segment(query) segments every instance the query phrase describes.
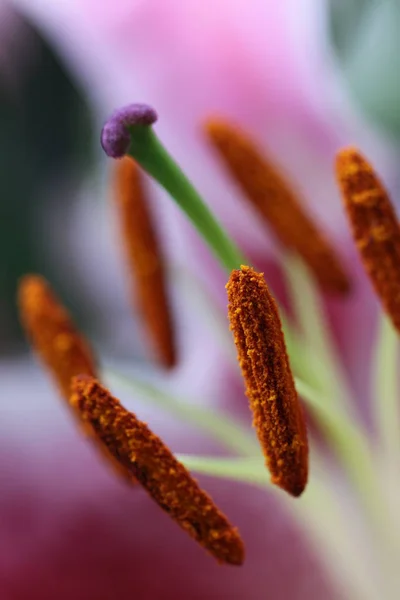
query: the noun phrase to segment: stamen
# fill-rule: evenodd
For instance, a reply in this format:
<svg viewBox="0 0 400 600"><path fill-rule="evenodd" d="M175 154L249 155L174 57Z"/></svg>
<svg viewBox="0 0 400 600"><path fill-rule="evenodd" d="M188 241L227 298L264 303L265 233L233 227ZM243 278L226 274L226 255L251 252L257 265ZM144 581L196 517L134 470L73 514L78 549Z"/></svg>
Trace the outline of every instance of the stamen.
<svg viewBox="0 0 400 600"><path fill-rule="evenodd" d="M400 332L400 227L392 204L385 188L366 158L362 156L357 148L347 147L338 152L336 163L336 172L345 207L355 241L365 269L385 310L390 317L396 329Z"/></svg>
<svg viewBox="0 0 400 600"><path fill-rule="evenodd" d="M220 156L231 175L240 187L244 195L253 205L274 232L276 236L284 246L297 252L308 266L323 290L343 294L349 291L350 283L345 270L334 250L318 226L314 223L288 182L272 162L263 155L252 139L231 124L221 120L209 120L205 126L207 137Z"/></svg>
<svg viewBox="0 0 400 600"><path fill-rule="evenodd" d="M294 496L299 496L303 491L307 482L308 472L308 448L306 427L303 412L299 401L290 367L277 306L269 291L263 275L246 266L242 266L240 270L233 271L226 287L228 294L228 315L238 353L238 358L246 386L246 391L254 418L253 422L271 474L271 481Z"/></svg>
<svg viewBox="0 0 400 600"><path fill-rule="evenodd" d="M165 511L187 532L220 561L236 565L242 564L244 557L244 546L237 529L233 528L208 495L202 490L186 469L156 435L151 432L147 426L128 411L103 387L93 378L84 375L74 378L71 403L81 414L83 419L89 423L97 433L98 438L121 464L132 473L158 505Z"/></svg>
<svg viewBox="0 0 400 600"><path fill-rule="evenodd" d="M51 373L64 399L69 402L71 394L71 385L73 377L80 374L96 377L97 371L96 364L89 344L76 328L70 316L43 277L36 275L26 275L20 280L18 290L18 300L21 322L34 348ZM105 448L101 447L103 455L117 473L130 483L136 483L129 471L123 468ZM89 424L84 424L83 433L97 443L97 438ZM75 415L78 419L79 425L83 425L79 414L74 410Z"/></svg>
<svg viewBox="0 0 400 600"><path fill-rule="evenodd" d="M160 361L165 367L173 367L176 361L174 334L167 296L163 261L148 205L145 196L141 175L135 162L126 156L116 164L116 199L126 256L132 285L135 289L138 304Z"/></svg>
<svg viewBox="0 0 400 600"><path fill-rule="evenodd" d="M97 376L96 363L88 343L75 327L68 312L62 305L44 278L37 275L26 275L20 280L18 288L18 300L21 322L36 351L51 373L63 397L68 400L71 392L71 381L73 376L83 373L93 376Z"/></svg>
<svg viewBox="0 0 400 600"><path fill-rule="evenodd" d="M189 218L220 261L223 267L230 271L234 268L238 268L243 261L242 254L214 216L179 166L169 154L157 137L151 126L156 121L156 114L153 109L144 105L137 105L133 104L115 112L104 126L102 132L101 141L103 148L108 155L114 158L119 158L128 153L139 165L165 189Z"/></svg>

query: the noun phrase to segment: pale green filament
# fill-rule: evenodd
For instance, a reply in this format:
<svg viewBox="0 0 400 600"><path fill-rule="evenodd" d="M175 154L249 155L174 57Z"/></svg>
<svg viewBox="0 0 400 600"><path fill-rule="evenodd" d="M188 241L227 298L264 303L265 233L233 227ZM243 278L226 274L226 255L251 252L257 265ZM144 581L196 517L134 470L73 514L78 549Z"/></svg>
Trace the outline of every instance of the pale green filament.
<svg viewBox="0 0 400 600"><path fill-rule="evenodd" d="M290 359L294 359L295 371L306 381L316 389L320 389L323 393L325 398L336 406L340 406L348 411L353 412L353 403L342 368L338 359L337 353L333 347L321 304L321 299L312 276L303 261L293 254L286 254L283 258L283 264L289 288L291 303L294 309L294 314L299 326L301 337L301 341L302 351L293 356L289 349Z"/></svg>
<svg viewBox="0 0 400 600"><path fill-rule="evenodd" d="M329 474L329 466L323 461L317 461L314 454L312 468L316 476L312 478L300 500L295 501L270 483L262 458L215 458L206 456L178 455L177 458L189 469L199 474L204 474L267 488L269 493L279 495L279 501L285 503L286 508L295 518L307 537L315 547L315 551L322 560L327 571L331 576L332 583L337 586L340 598L344 597L350 600L375 600L385 588L384 582L377 583L377 569L375 551L369 552L370 546L359 549L356 524L346 521L347 512L341 505L340 495L335 490L335 485Z"/></svg>
<svg viewBox="0 0 400 600"><path fill-rule="evenodd" d="M292 256L284 261L286 275L292 292L292 297L304 347L302 355L296 352L295 357L296 372L301 372L301 379L296 379L296 388L314 415L360 496L361 500L377 530L389 541L392 536L391 527L386 512L381 510L384 504L384 496L380 484L375 457L366 433L354 414L354 404L334 349L329 330L326 326L317 292L311 276L300 260Z"/></svg>
<svg viewBox="0 0 400 600"><path fill-rule="evenodd" d="M239 423L225 414L218 412L215 408L208 409L183 399L179 400L167 394L157 387L137 378L128 377L113 369L108 368L102 372L105 379L116 385L121 384L136 394L149 400L159 408L175 416L185 422L191 424L208 433L215 439L223 444L231 451L249 456L257 455L259 446L254 436Z"/></svg>
<svg viewBox="0 0 400 600"><path fill-rule="evenodd" d="M264 464L261 458L241 458L237 459L187 455L180 454L176 457L189 469L204 474L258 485L272 487Z"/></svg>
<svg viewBox="0 0 400 600"><path fill-rule="evenodd" d="M374 379L374 398L375 416L377 425L378 443L384 460L392 462L397 468L400 463L400 401L398 379L398 334L391 322L386 316L382 315L380 319L380 329L376 349Z"/></svg>
<svg viewBox="0 0 400 600"><path fill-rule="evenodd" d="M221 318L221 308L205 287L192 271L182 266L173 266L169 271L168 275L177 289L179 294L195 314L199 318L204 322L210 334L218 345L223 353L224 357L228 357L234 366L238 368L237 354L228 325L228 320L227 316Z"/></svg>
<svg viewBox="0 0 400 600"><path fill-rule="evenodd" d="M305 402L308 408L310 409L347 472L353 484L359 489L364 503L377 520L381 521L380 511L381 505L381 497L376 475L376 467L373 460L373 455L366 436L359 424L352 420L351 416L346 414L339 408L331 404L327 398L322 396L321 393L300 380L296 378L296 389Z"/></svg>

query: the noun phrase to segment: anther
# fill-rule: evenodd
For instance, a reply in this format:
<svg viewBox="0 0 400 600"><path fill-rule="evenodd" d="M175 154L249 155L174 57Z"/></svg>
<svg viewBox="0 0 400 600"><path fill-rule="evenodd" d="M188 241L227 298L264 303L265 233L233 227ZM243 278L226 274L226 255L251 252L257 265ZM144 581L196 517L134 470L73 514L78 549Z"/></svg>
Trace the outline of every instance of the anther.
<svg viewBox="0 0 400 600"><path fill-rule="evenodd" d="M143 175L134 161L129 157L125 157L116 163L115 196L132 291L132 295L137 304L151 338L159 360L166 367L174 366L176 358L173 324L167 296L164 262L154 226L148 202L145 193Z"/></svg>
<svg viewBox="0 0 400 600"><path fill-rule="evenodd" d="M70 316L44 278L38 275L26 275L20 279L18 290L18 302L21 322L34 348L51 373L63 397L68 400L70 395L72 377L81 373L97 376L96 363L88 343L76 328Z"/></svg>
<svg viewBox="0 0 400 600"><path fill-rule="evenodd" d="M192 537L211 553L218 561L238 565L242 564L244 557L243 543L237 530L231 526L226 517L221 513L212 500L199 486L187 470L173 455L160 438L150 431L146 424L138 420L135 415L124 408L121 403L94 379L87 376L79 376L74 379L71 403L80 413L83 419L90 424L96 433L100 442L104 444L107 449L142 485L155 502Z"/></svg>
<svg viewBox="0 0 400 600"><path fill-rule="evenodd" d="M354 147L343 148L338 152L336 162L336 173L345 208L350 224L353 236L363 263L364 267L383 306L396 328L400 333L400 227L394 209L387 192L382 183L365 157Z"/></svg>
<svg viewBox="0 0 400 600"><path fill-rule="evenodd" d="M97 377L97 370L92 351L88 343L75 326L69 314L44 278L38 275L26 275L20 280L18 290L18 300L21 322L36 352L49 370L59 389L63 398L69 402L71 394L71 385L73 377L80 374ZM102 453L107 462L111 464L112 468L131 484L136 482L129 471L124 468L101 446ZM91 425L85 423L82 432L97 444ZM82 421L79 414L74 410L74 416L78 419L78 424L82 429Z"/></svg>
<svg viewBox="0 0 400 600"><path fill-rule="evenodd" d="M347 274L339 258L324 234L306 211L298 195L278 169L260 150L252 139L242 131L225 121L216 119L207 121L205 128L208 139L221 157L231 176L241 189L245 198L250 202L269 226L283 246L298 253L313 273L321 288L327 291L342 294L348 292L350 285Z"/></svg>
<svg viewBox="0 0 400 600"><path fill-rule="evenodd" d="M228 314L238 354L238 359L245 382L246 390L253 416L253 421L271 476L271 481L294 496L299 496L306 486L308 475L308 447L306 426L303 413L295 387L286 349L277 306L269 291L263 275L246 266L242 266L240 270L233 271L226 287L228 295Z"/></svg>

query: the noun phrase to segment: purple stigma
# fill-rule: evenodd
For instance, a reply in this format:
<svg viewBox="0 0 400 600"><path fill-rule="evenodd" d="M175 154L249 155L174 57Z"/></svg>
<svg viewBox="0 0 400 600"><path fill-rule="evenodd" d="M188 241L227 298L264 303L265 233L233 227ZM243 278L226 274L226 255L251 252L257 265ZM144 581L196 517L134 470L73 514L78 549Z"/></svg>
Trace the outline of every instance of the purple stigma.
<svg viewBox="0 0 400 600"><path fill-rule="evenodd" d="M130 134L129 127L137 125L152 125L158 118L156 111L151 107L145 104L131 104L115 111L107 121L103 127L101 134L101 144L103 149L108 156L114 158L122 158L126 153L130 144Z"/></svg>

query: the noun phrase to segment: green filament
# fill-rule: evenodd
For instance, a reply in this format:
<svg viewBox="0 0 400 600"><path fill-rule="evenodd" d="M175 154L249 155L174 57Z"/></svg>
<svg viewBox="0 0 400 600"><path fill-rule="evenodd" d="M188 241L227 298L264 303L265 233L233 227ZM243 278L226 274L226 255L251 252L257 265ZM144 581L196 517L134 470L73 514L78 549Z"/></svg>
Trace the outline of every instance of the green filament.
<svg viewBox="0 0 400 600"><path fill-rule="evenodd" d="M130 156L136 160L146 172L150 174L170 195L187 215L219 260L222 266L229 272L234 269L239 269L241 264L245 264L246 260L236 245L216 219L184 173L162 144L150 126L136 125L130 128L131 134L131 141L128 152Z"/></svg>

